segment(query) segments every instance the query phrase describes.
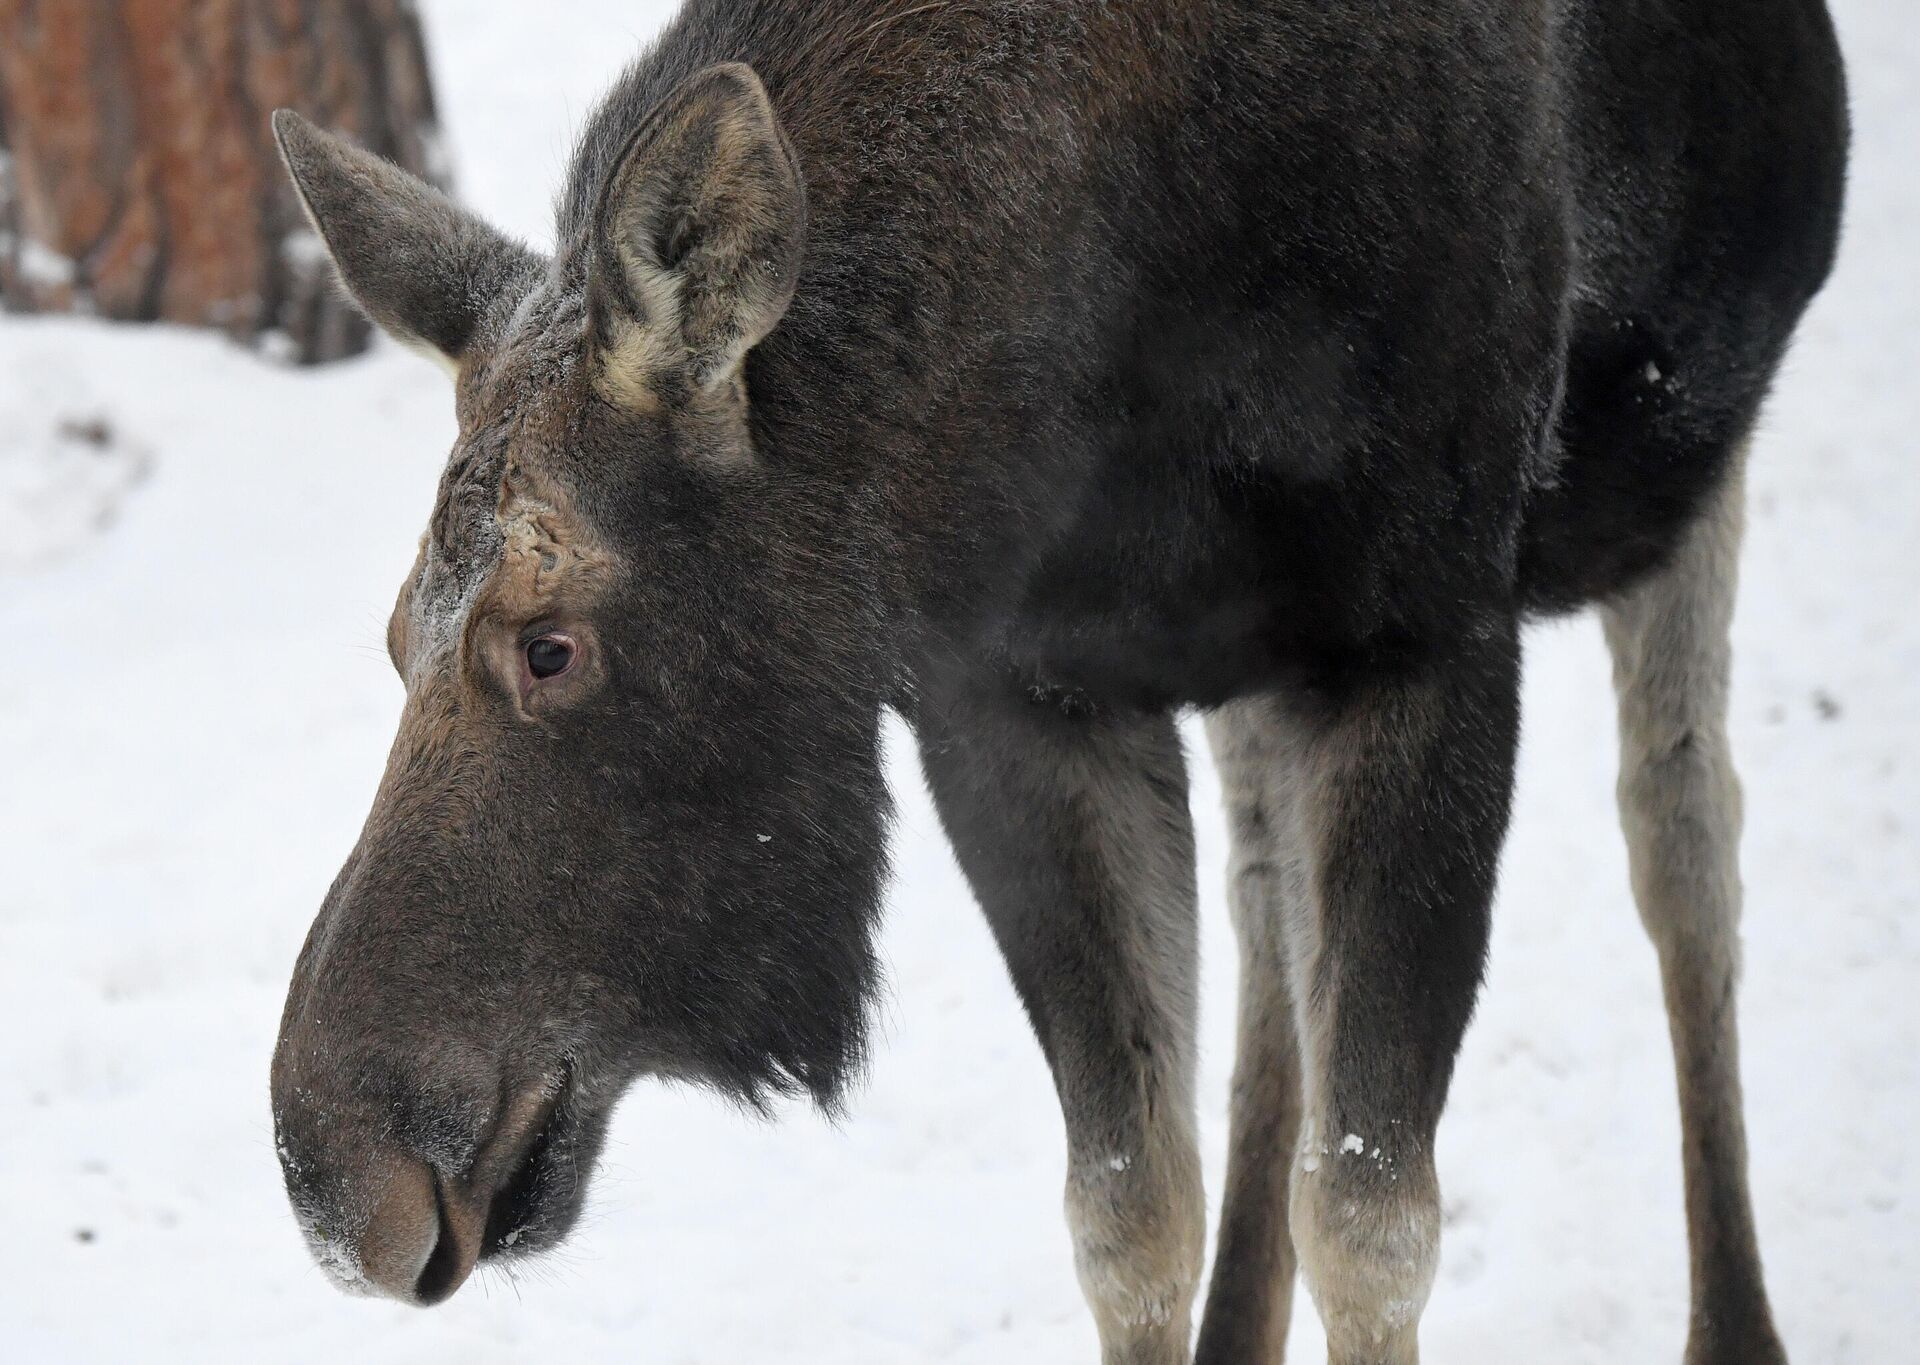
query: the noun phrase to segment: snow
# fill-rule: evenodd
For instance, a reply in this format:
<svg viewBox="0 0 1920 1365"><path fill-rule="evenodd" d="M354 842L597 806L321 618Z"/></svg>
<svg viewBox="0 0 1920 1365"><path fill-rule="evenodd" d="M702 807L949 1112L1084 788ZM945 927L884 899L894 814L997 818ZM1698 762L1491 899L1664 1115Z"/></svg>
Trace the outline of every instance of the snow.
<svg viewBox="0 0 1920 1365"><path fill-rule="evenodd" d="M330 265L330 260L324 243L318 233L306 228L300 228L287 232L280 240L279 247L282 258L290 267L300 272L319 270Z"/></svg>
<svg viewBox="0 0 1920 1365"><path fill-rule="evenodd" d="M0 319L0 634L11 650L0 720L0 1153L8 1215L0 1250L0 1357L12 1362L597 1360L1037 1363L1097 1357L1060 1209L1066 1154L1050 1084L994 950L941 838L904 736L893 731L898 877L883 944L893 981L872 1079L838 1127L798 1110L769 1126L692 1092L644 1088L623 1107L585 1224L559 1256L480 1281L431 1313L338 1294L306 1256L279 1187L265 1081L286 976L310 917L368 807L400 701L380 634L426 513L453 419L444 377L397 347L318 373L274 368L207 334ZM1737 645L1734 733L1748 804L1744 1043L1754 1190L1777 1317L1800 1365L1871 1365L1908 1359L1920 1332L1920 1176L1912 1136L1920 1127L1920 719L1920 581L1918 186L1920 35L1907 0L1841 0L1859 127L1851 222L1839 275L1809 320L1759 441ZM1530 637L1525 750L1489 977L1442 1131L1443 1265L1421 1328L1429 1360L1611 1362L1677 1359L1687 1318L1677 1123L1654 958L1633 914L1612 807L1611 693L1598 631L1584 619ZM663 8L602 0L566 12L437 2L426 9L454 171L471 199L510 230L539 239L574 126ZM1200 1122L1210 1192L1220 1191L1234 978L1218 788L1195 742L1205 961ZM152 475L85 469L99 448L59 432L98 420ZM1299 1295L1291 1361L1324 1359L1316 1320Z"/></svg>
<svg viewBox="0 0 1920 1365"><path fill-rule="evenodd" d="M112 408L95 377L55 357L31 351L16 357L7 386L0 388L0 573L23 571L71 553L114 525L121 509L150 473L152 458L145 441L122 432L108 415Z"/></svg>
<svg viewBox="0 0 1920 1365"><path fill-rule="evenodd" d="M72 283L77 270L72 260L30 236L22 236L16 264L21 280L28 284L46 287L58 287Z"/></svg>

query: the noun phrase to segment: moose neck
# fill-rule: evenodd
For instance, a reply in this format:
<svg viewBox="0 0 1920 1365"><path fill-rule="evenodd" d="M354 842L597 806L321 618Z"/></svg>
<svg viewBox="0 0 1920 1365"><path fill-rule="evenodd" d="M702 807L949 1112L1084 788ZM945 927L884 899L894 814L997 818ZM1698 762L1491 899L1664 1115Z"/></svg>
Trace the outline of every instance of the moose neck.
<svg viewBox="0 0 1920 1365"><path fill-rule="evenodd" d="M629 70L589 122L560 205L561 241L577 235L591 216L595 193L633 133L680 80L715 62L746 61L763 79L806 181L806 239L797 292L783 321L746 359L754 441L762 458L817 478L821 502L838 504L849 549L884 568L877 586L900 616L946 635L974 632L1019 590L1094 456L1084 415L1095 403L1103 348L1099 288L1049 274L1050 244L1084 229L1068 219L1066 184L1101 173L1058 129L1087 119L1086 91L1039 61L1049 43L1005 43L945 20L913 36L882 0L828 0L749 6L692 1L652 49ZM959 123L898 113L927 100L966 104L970 116ZM1086 44L1099 38L1081 31L1059 41Z"/></svg>

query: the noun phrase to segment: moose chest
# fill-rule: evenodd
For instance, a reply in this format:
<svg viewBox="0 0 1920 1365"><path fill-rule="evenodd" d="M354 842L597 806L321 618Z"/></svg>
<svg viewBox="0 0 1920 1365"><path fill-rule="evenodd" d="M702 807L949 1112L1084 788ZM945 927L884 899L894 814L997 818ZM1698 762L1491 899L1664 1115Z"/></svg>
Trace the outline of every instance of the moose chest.
<svg viewBox="0 0 1920 1365"><path fill-rule="evenodd" d="M1372 578L1377 547L1347 532L1323 504L1339 495L1233 461L1223 449L1197 450L1191 442L1123 449L1099 467L1081 492L1077 506L1035 558L1002 625L1002 647L1023 677L1039 687L1149 705L1215 705L1319 668L1357 650L1381 627L1382 607L1337 590L1338 582Z"/></svg>

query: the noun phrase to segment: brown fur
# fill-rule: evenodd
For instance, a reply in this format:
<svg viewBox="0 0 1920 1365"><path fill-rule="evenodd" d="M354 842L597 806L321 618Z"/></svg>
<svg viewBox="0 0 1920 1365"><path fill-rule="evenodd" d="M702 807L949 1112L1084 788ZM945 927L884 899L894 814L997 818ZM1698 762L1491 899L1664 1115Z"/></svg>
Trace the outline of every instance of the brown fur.
<svg viewBox="0 0 1920 1365"><path fill-rule="evenodd" d="M1741 889L1737 853L1743 808L1725 725L1731 666L1730 632L1743 513L1743 483L1737 475L1721 490L1666 569L1602 611L1619 695L1621 762L1619 802L1639 914L1658 952L1678 1078L1692 1301L1688 1364L1782 1365L1786 1358L1767 1305L1750 1194L1734 1003L1738 972Z"/></svg>
<svg viewBox="0 0 1920 1365"><path fill-rule="evenodd" d="M1208 732L1223 787L1231 836L1228 900L1240 951L1239 1021L1230 1102L1231 1130L1217 1254L1196 1359L1200 1365L1281 1359L1289 1327L1297 1262L1290 1229L1290 1181L1302 1120L1301 1069L1288 937L1299 938L1309 896L1294 747L1270 704L1254 698L1222 708L1208 719Z"/></svg>
<svg viewBox="0 0 1920 1365"><path fill-rule="evenodd" d="M1438 1253L1433 1136L1480 978L1518 734L1519 628L1528 614L1613 600L1630 745L1625 802L1642 904L1666 965L1682 1072L1696 1259L1696 1365L1732 1365L1769 1336L1738 1168L1726 773L1697 759L1722 662L1710 642L1712 583L1684 570L1795 324L1832 261L1847 136L1839 67L1820 0L1750 0L1742 8L1459 0L1435 6L1279 6L1247 0L693 0L590 118L560 201L556 254L544 260L393 169L285 114L275 126L312 218L371 315L457 370L461 433L391 635L409 695L386 781L297 964L274 1066L276 1126L296 1210L380 1244L378 1288L429 1303L459 1283L483 1198L482 1252L522 1256L566 1235L613 1102L642 1075L698 1081L756 1108L785 1093L835 1107L864 1055L885 852L880 716L890 706L914 724L939 809L1031 1014L1061 1095L1076 1259L1112 1365L1181 1360L1203 1227L1192 1120L1194 895L1178 709L1236 705L1237 914L1248 965L1227 1235L1203 1340L1219 1365L1279 1349L1295 1253L1342 1365L1406 1363ZM437 1191L367 1225L370 1184L398 1160Z"/></svg>

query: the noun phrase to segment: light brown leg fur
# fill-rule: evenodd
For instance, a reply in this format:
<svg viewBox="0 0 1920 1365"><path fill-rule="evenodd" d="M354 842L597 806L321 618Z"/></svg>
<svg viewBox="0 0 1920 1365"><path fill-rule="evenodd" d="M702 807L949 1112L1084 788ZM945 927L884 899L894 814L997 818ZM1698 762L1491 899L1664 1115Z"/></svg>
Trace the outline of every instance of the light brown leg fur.
<svg viewBox="0 0 1920 1365"><path fill-rule="evenodd" d="M1748 1187L1735 1006L1741 890L1737 861L1741 798L1725 729L1730 666L1729 638L1742 519L1742 483L1737 468L1666 570L1602 611L1618 692L1622 759L1618 800L1639 912L1658 953L1678 1075L1690 1259L1692 1308L1687 1365L1778 1365L1786 1359L1765 1298Z"/></svg>
<svg viewBox="0 0 1920 1365"><path fill-rule="evenodd" d="M1172 716L1113 707L1092 711L1040 703L996 677L970 686L925 687L919 723L924 769L958 857L987 915L1052 1069L1065 1119L1068 1148L1065 1205L1079 1279L1098 1326L1104 1365L1185 1365L1190 1358L1191 1309L1204 1255L1204 1200L1193 1119L1196 929L1194 857L1183 753Z"/></svg>
<svg viewBox="0 0 1920 1365"><path fill-rule="evenodd" d="M1289 1225L1289 1177L1301 1121L1300 1064L1285 940L1288 920L1305 913L1307 871L1299 835L1292 762L1279 730L1262 716L1268 702L1229 704L1209 718L1208 729L1232 831L1228 897L1240 950L1238 1041L1231 1096L1231 1132L1219 1245L1196 1355L1197 1365L1278 1365L1284 1358L1297 1266Z"/></svg>
<svg viewBox="0 0 1920 1365"><path fill-rule="evenodd" d="M1326 1329L1331 1365L1414 1365L1418 1322L1438 1265L1440 1216L1432 1141L1478 981L1517 736L1517 649L1512 621L1496 620L1444 648L1340 686L1246 702L1222 711L1214 730L1236 828L1236 909L1248 955L1229 1205L1201 1347L1208 1365L1278 1360L1294 1256Z"/></svg>

